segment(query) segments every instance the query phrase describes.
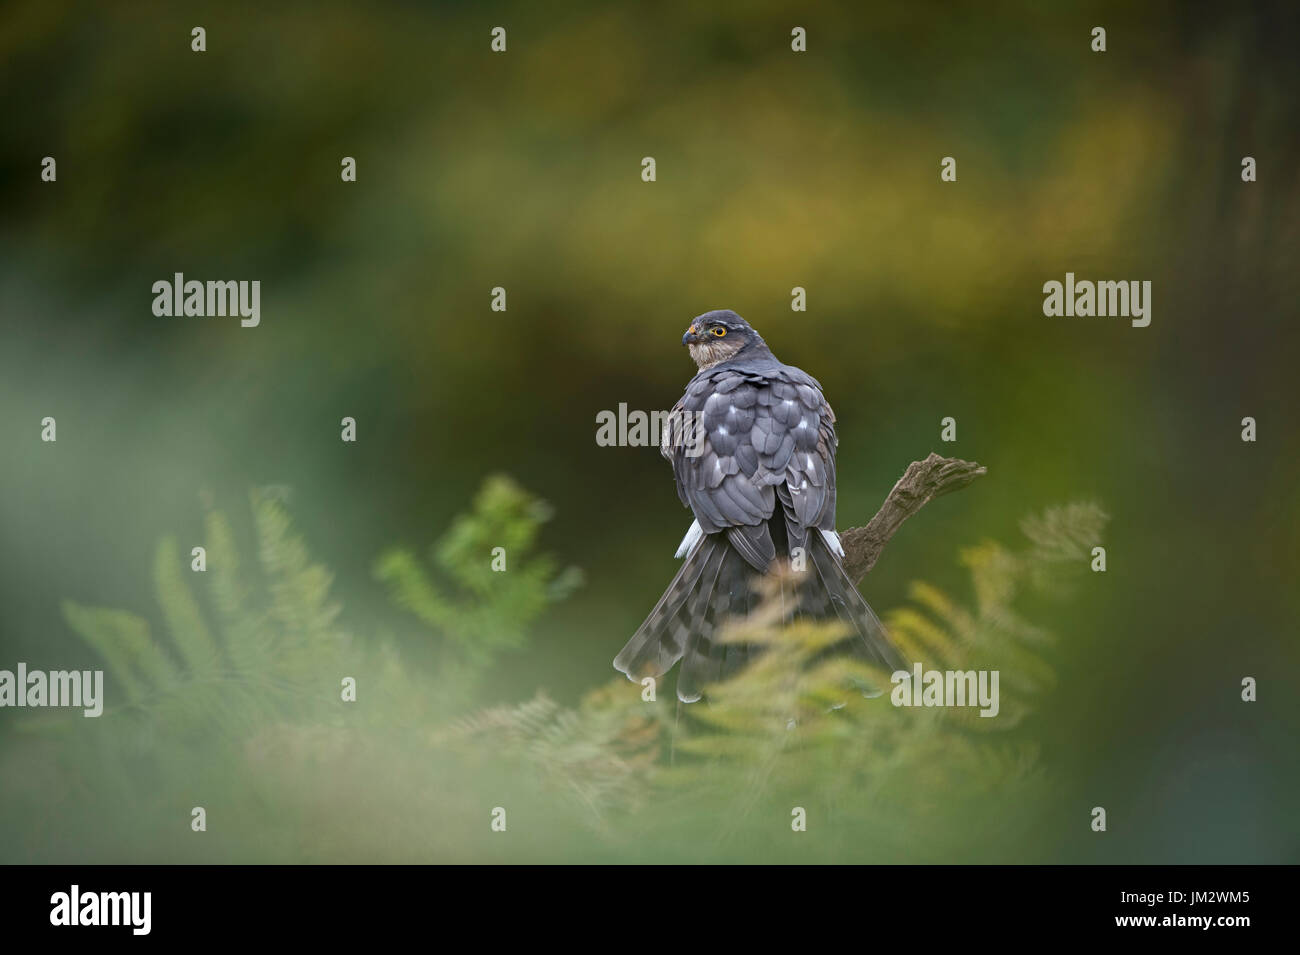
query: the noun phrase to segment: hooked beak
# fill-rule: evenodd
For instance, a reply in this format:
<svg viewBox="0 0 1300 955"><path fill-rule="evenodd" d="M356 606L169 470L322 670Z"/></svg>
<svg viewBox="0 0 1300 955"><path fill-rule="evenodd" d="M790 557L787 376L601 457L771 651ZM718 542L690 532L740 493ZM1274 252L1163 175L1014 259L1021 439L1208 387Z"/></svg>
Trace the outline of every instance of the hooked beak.
<svg viewBox="0 0 1300 955"><path fill-rule="evenodd" d="M687 346L700 342L699 329L697 325L693 324L688 328L687 332L683 335L682 342L683 346Z"/></svg>

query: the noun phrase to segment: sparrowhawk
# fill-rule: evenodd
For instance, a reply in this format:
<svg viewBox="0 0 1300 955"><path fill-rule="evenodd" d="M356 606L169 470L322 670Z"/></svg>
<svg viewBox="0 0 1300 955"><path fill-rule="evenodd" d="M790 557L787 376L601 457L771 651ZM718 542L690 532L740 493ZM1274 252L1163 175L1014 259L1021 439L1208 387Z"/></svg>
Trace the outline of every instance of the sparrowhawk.
<svg viewBox="0 0 1300 955"><path fill-rule="evenodd" d="M835 417L816 378L778 360L758 333L733 310L715 310L697 316L681 339L699 368L669 419L696 428L694 440L679 427L672 439L666 429L660 450L672 464L679 497L696 517L677 551L684 564L646 620L614 660L614 666L634 681L663 674L681 659L677 696L686 703L700 699L703 686L729 677L759 651L748 644L720 641L718 631L727 618L745 615L761 599L756 580L778 569L778 557L806 568L794 580L787 616L843 620L849 627L848 645L863 661L890 671L906 667L880 622L841 565L843 551L836 530Z"/></svg>

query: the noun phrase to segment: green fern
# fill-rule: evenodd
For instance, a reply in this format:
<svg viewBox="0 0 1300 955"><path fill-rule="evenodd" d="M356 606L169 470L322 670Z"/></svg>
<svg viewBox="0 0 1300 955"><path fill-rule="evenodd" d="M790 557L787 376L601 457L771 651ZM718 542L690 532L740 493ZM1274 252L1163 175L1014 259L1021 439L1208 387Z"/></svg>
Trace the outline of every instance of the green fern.
<svg viewBox="0 0 1300 955"><path fill-rule="evenodd" d="M522 645L532 622L546 605L565 596L581 579L576 568L557 573L552 557L534 554L536 536L550 509L506 478L485 481L471 513L459 516L435 547L435 563L453 583L446 597L407 551L393 551L379 562L379 573L399 603L433 626L454 648L424 688L413 684L386 641L372 641L368 661L340 623L341 605L332 595L333 574L312 559L280 496L270 490L249 495L253 534L251 573L246 573L233 526L225 512L210 508L205 516L207 570L192 574L172 537L159 542L154 559L154 583L164 634L156 639L146 618L116 609L86 607L66 600L62 608L68 624L101 656L131 715L179 734L214 730L238 737L268 719L336 718L341 677L370 671L385 689L390 715L410 720L434 697L444 707L464 698L499 650ZM493 546L507 547L508 573L492 573L488 559ZM371 719L382 719L380 706L368 708Z"/></svg>
<svg viewBox="0 0 1300 955"><path fill-rule="evenodd" d="M581 583L582 573L574 566L559 572L553 557L534 553L541 526L551 518L550 507L504 476L493 476L483 483L470 513L459 517L432 548L432 574L410 549L391 549L376 562L375 575L388 589L393 601L416 616L444 646L443 666L455 669L462 682L485 670L502 651L521 647L528 637L528 627L549 604L562 599ZM505 561L505 572L493 571L494 553Z"/></svg>
<svg viewBox="0 0 1300 955"><path fill-rule="evenodd" d="M433 734L431 741L437 747L465 751L488 746L494 756L521 759L531 766L544 784L574 800L583 812L583 821L596 828L603 828L610 812L636 810L648 793L647 783L659 756L662 708L650 713L642 706L632 703L626 693L596 692L578 709L563 708L541 692L532 699L516 705L493 707L456 720Z"/></svg>
<svg viewBox="0 0 1300 955"><path fill-rule="evenodd" d="M672 705L643 703L639 686L617 679L589 696L577 710L566 710L542 697L514 707L497 707L456 723L434 739L440 746L464 737L497 742L558 788L573 790L598 824L614 809L653 805L645 830L671 824L663 815L711 804L717 808L705 842L727 844L778 806L803 805L815 794L823 811L865 831L868 842L888 847L892 831L913 832L957 792L970 800L1004 797L1011 789L1041 784L1034 743L1000 737L1019 723L1055 679L1042 654L1052 637L1017 613L1016 600L1028 590L1059 593L1104 527L1106 516L1093 505L1073 505L1023 522L1031 546L1016 552L990 542L961 552L972 579L973 605L964 606L929 584L913 584L911 605L889 615L891 633L908 655L930 669L999 669L1002 679L1002 719L980 719L975 708L901 708L890 705L888 676L843 656L827 658L823 651L845 635L842 625L801 622L783 626L779 600L769 600L723 638L762 644L768 649L739 675L709 689L709 701L672 716ZM629 773L621 748L641 734L635 773ZM935 833L929 848L935 852L970 833ZM619 784L602 787L590 781L611 779L637 792L635 800ZM919 851L914 842L892 846L899 853ZM863 686L883 690L877 697L863 696Z"/></svg>
<svg viewBox="0 0 1300 955"><path fill-rule="evenodd" d="M228 518L217 510L206 515L208 571L201 575L189 572L172 538L161 541L155 553L154 582L167 639L155 640L145 619L123 611L84 607L66 600L62 608L69 625L104 658L110 674L124 692L130 713L181 734L202 731L241 732L268 715L319 712L327 700L336 699L337 674L346 673L355 656L337 622L339 607L329 596L331 577L321 565L313 563L301 538L291 531L289 517L280 501L254 492L250 500L260 573L266 594L261 598L240 582L237 550ZM197 582L205 583L212 611L206 614L195 591Z"/></svg>
<svg viewBox="0 0 1300 955"><path fill-rule="evenodd" d="M251 496L252 547L240 548L231 520L215 509L204 517L208 572L191 574L174 540L161 541L153 560L159 625L126 611L64 604L67 621L104 659L113 683L111 733L98 732L85 720L60 717L70 780L94 776L85 796L98 806L116 801L170 814L199 788L258 816L243 853L311 859L364 858L381 839L386 857L410 860L431 852L471 859L484 848L465 830L481 828L484 808L504 802L534 819L520 829L540 858L555 858L583 827L594 835L584 850L679 860L736 859L763 845L763 859L950 860L997 843L989 825L1024 825L995 807L1051 805L1032 791L1045 785L1035 742L1023 733L1023 719L1052 686L1051 633L1023 610L1027 595L1067 595L1086 571L1088 550L1101 536L1106 516L1093 505L1073 505L1025 519L1027 546L1014 550L987 541L960 553L971 580L970 598L960 600L926 583L913 584L907 605L886 616L894 638L928 669L998 669L1002 676L1002 719L983 720L971 709L894 707L887 675L823 651L845 634L837 624L783 624L778 604L769 601L725 638L764 643L769 650L738 676L710 689L708 702L683 708L666 687L649 703L639 685L615 678L568 707L540 694L524 703L479 709L430 729L450 711L464 713L493 660L523 642L538 613L579 579L535 551L548 509L505 478L488 480L469 511L436 543L428 566L407 550L390 551L375 566L380 579L444 651L434 670L412 667L392 641L371 630L363 647L347 633L329 572L313 560L274 494ZM797 850L770 835L796 805L818 820L817 835ZM340 706L339 677L357 674L365 705ZM491 550L506 547L507 573L491 571ZM350 831L359 806L367 807L365 831ZM308 820L290 835L284 813ZM429 829L430 808L448 825ZM281 848L264 848L267 838L286 840Z"/></svg>

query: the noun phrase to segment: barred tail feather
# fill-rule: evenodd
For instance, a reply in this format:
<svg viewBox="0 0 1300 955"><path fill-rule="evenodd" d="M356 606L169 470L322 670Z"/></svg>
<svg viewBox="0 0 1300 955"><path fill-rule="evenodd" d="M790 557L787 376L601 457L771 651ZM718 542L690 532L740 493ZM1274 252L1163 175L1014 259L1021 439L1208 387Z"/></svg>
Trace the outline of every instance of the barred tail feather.
<svg viewBox="0 0 1300 955"><path fill-rule="evenodd" d="M681 659L682 665L678 676L677 695L684 703L700 700L703 686L729 677L743 667L749 658L749 646L720 642L717 637L728 616L747 614L754 598L753 579L762 575L749 566L723 534L707 536L694 548L652 612L614 660L614 667L636 682L647 676L659 677Z"/></svg>
<svg viewBox="0 0 1300 955"><path fill-rule="evenodd" d="M720 559L712 580L706 578L692 603L692 635L678 679L677 695L683 702L695 702L701 698L703 686L725 680L747 663L750 649L747 645L720 641L720 633L729 618L747 615L755 578L761 576L728 541L719 544Z"/></svg>
<svg viewBox="0 0 1300 955"><path fill-rule="evenodd" d="M688 600L697 589L706 567L713 559L719 543L710 537L698 542L687 556L682 566L652 611L614 660L613 666L635 682L647 676L660 676L673 666L684 654L692 632L687 608Z"/></svg>
<svg viewBox="0 0 1300 955"><path fill-rule="evenodd" d="M891 642L882 623L844 570L839 560L821 535L811 534L808 540L807 552L812 562L805 585L812 599L806 602L827 604L839 618L850 625L851 633L845 644L864 662L891 672L909 668L902 655ZM814 607L806 607L813 616L827 617L831 615Z"/></svg>
<svg viewBox="0 0 1300 955"><path fill-rule="evenodd" d="M681 660L676 696L685 703L700 700L704 686L730 678L761 651L761 647L719 640L720 631L729 618L745 617L759 598L758 579L765 575L753 567L724 533L703 536L693 545L678 573L652 611L614 660L614 667L636 682L647 676L660 677ZM850 626L850 636L833 650L848 650L867 663L890 672L908 667L900 653L891 643L882 624L843 569L829 542L821 534L808 534L803 543L811 564L798 582L782 581L783 618L787 623L800 616L821 620L839 618Z"/></svg>

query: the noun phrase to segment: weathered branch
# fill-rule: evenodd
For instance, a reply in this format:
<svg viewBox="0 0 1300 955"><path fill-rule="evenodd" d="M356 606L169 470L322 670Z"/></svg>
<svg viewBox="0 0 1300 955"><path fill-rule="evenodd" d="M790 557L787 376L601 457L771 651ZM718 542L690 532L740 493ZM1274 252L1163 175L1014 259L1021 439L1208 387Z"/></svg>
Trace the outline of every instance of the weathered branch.
<svg viewBox="0 0 1300 955"><path fill-rule="evenodd" d="M967 486L977 477L988 473L986 468L973 462L943 457L932 452L925 460L913 462L895 485L877 513L866 525L849 529L840 535L845 552L844 567L851 579L857 582L871 570L884 547L906 519L914 514L932 499Z"/></svg>

